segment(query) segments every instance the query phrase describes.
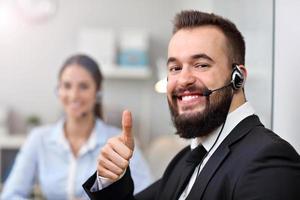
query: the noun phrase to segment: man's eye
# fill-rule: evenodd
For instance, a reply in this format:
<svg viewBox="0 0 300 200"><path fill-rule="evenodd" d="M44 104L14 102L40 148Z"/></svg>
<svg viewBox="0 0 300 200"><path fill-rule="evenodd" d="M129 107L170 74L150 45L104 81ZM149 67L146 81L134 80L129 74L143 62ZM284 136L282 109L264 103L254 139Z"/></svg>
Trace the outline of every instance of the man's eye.
<svg viewBox="0 0 300 200"><path fill-rule="evenodd" d="M208 64L195 64L195 66L194 64L195 68L205 68L209 66Z"/></svg>
<svg viewBox="0 0 300 200"><path fill-rule="evenodd" d="M177 66L172 66L174 67L170 67L169 70L171 72L175 72L181 70L181 67Z"/></svg>

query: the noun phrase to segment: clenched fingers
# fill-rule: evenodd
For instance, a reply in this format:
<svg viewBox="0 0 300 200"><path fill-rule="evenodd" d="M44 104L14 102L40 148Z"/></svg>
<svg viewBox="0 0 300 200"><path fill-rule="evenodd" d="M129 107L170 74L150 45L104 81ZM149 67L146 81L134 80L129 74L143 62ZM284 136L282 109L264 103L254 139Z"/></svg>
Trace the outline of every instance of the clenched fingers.
<svg viewBox="0 0 300 200"><path fill-rule="evenodd" d="M127 158L121 155L124 153L117 152L115 149L116 147L108 143L107 145L102 148L99 161L100 160L105 158L105 159L109 160L117 166L121 168L122 169L126 169L128 165L129 162ZM100 164L102 164L101 162Z"/></svg>
<svg viewBox="0 0 300 200"><path fill-rule="evenodd" d="M99 161L97 169L98 173L100 176L114 180L118 179L118 178L124 171L125 170L114 164L114 163L107 159L103 157L100 157L98 163Z"/></svg>
<svg viewBox="0 0 300 200"><path fill-rule="evenodd" d="M132 156L133 151L125 144L124 143L123 139L120 135L120 137L113 138L109 140L108 141L107 145L108 145L118 154L123 158L127 160L129 160Z"/></svg>

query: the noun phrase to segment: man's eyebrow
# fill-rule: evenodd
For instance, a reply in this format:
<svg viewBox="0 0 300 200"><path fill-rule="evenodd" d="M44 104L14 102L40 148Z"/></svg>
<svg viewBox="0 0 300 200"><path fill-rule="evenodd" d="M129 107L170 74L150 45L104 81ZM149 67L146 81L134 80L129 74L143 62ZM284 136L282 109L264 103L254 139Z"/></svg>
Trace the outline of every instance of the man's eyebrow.
<svg viewBox="0 0 300 200"><path fill-rule="evenodd" d="M167 67L169 63L177 61L178 60L174 57L169 57L167 61Z"/></svg>
<svg viewBox="0 0 300 200"><path fill-rule="evenodd" d="M190 57L194 60L204 58L202 59L206 59L210 61L213 61L213 59L207 55L205 54L201 54L203 53L199 54L196 54Z"/></svg>
<svg viewBox="0 0 300 200"><path fill-rule="evenodd" d="M200 53L202 54L196 54L191 56L192 59L194 60L201 59L205 59L211 61L213 61L213 59L206 54ZM167 61L167 65L172 62L176 62L178 60L174 57L169 57Z"/></svg>

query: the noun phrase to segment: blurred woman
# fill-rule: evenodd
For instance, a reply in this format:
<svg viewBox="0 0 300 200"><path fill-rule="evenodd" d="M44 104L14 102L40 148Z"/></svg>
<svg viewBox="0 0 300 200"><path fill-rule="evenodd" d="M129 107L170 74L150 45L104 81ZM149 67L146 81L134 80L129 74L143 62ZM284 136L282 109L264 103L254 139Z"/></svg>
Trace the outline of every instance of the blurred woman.
<svg viewBox="0 0 300 200"><path fill-rule="evenodd" d="M97 157L101 148L109 138L120 133L119 129L105 124L102 120L101 93L102 75L96 61L85 55L75 55L66 60L59 73L58 82L58 97L64 109L65 117L57 122L56 124L40 127L33 130L17 156L15 164L3 188L1 199L5 200L20 199L28 199L36 182L39 186L42 194L46 199L53 199L57 200L66 199L88 199L81 185L94 171L97 161ZM130 164L133 178L136 185L135 192L137 192L149 185L151 178L148 167L138 148Z"/></svg>

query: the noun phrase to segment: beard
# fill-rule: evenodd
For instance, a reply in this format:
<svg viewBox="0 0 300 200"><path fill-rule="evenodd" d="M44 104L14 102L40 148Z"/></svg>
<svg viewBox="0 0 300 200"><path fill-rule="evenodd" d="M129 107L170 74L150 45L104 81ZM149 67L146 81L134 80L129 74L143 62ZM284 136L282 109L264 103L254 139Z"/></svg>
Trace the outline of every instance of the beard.
<svg viewBox="0 0 300 200"><path fill-rule="evenodd" d="M207 97L206 105L204 110L199 112L183 114L179 114L177 104L177 96L176 94L180 92L179 90L172 93L172 97L171 101L168 97L168 102L172 120L173 124L177 130L176 132L180 137L188 139L192 138L205 136L208 135L223 123L225 122L231 103L232 99L232 87L227 87L214 93ZM194 86L184 89L191 92L198 91L202 91L207 90L207 88L201 89Z"/></svg>

